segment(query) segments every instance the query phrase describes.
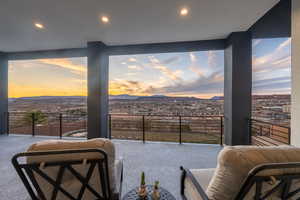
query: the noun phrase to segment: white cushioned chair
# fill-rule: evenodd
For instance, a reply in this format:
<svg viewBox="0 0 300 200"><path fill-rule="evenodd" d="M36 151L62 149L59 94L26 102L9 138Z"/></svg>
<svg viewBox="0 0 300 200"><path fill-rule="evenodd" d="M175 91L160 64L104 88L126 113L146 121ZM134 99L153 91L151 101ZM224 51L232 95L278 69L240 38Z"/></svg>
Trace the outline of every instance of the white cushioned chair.
<svg viewBox="0 0 300 200"><path fill-rule="evenodd" d="M268 147L246 146L237 146L231 147L227 146L219 153L218 160L218 164L216 169L186 169L181 167L182 172L181 183L181 194L183 199L192 200L261 200L266 199L270 200L285 199L300 199L300 148L290 146Z"/></svg>
<svg viewBox="0 0 300 200"><path fill-rule="evenodd" d="M104 139L93 139L84 141L78 140L51 140L38 142L30 146L26 152L15 155L12 160L13 164L22 180L32 199L39 199L43 200L54 199L62 200L79 199L89 200L100 199L120 199L121 195L123 170L122 160L115 160L115 149L114 145L110 140Z"/></svg>

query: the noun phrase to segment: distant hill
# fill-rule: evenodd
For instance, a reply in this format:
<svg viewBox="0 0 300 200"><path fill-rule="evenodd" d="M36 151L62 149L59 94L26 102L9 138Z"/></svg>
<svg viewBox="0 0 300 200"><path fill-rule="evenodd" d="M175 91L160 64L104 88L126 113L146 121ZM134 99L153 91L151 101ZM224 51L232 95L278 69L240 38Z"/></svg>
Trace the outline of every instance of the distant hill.
<svg viewBox="0 0 300 200"><path fill-rule="evenodd" d="M173 97L162 95L143 96L135 96L124 94L122 95L110 95L109 98L111 100L133 100L150 101L158 101L162 100L167 101L185 100L189 101L194 100L200 100L199 98L191 97Z"/></svg>
<svg viewBox="0 0 300 200"><path fill-rule="evenodd" d="M215 96L210 99L211 100L224 100L224 96Z"/></svg>
<svg viewBox="0 0 300 200"><path fill-rule="evenodd" d="M182 101L189 101L202 100L204 99L193 97L174 97L162 95L143 96L139 96L124 94L120 94L122 95L109 95L109 99L112 100L132 100L151 101L157 101L161 100L168 101L177 101L175 100ZM67 99L72 100L80 100L88 98L85 96L35 96L33 97L27 97L13 98L9 98L9 102L26 100L33 101L38 100L63 100ZM225 98L222 96L215 96L210 99L211 100L222 100Z"/></svg>
<svg viewBox="0 0 300 200"><path fill-rule="evenodd" d="M189 96L183 97L174 97L162 95L143 96L136 96L125 94L121 94L123 95L111 95L110 94L109 99L114 100L145 100L143 101L150 100L184 100L188 101L199 100L208 100L206 99L199 98L193 97L187 97ZM215 96L211 98L209 99L211 100L224 100L224 96Z"/></svg>
<svg viewBox="0 0 300 200"><path fill-rule="evenodd" d="M29 100L57 100L72 99L76 100L77 99L84 99L88 97L85 96L36 96L32 97L26 97L14 98L10 98L7 100L12 101Z"/></svg>
<svg viewBox="0 0 300 200"><path fill-rule="evenodd" d="M138 100L145 101L191 101L200 100L199 98L191 97L174 97L164 96L158 95L160 96L154 95L156 96L149 96L143 97L139 97Z"/></svg>
<svg viewBox="0 0 300 200"><path fill-rule="evenodd" d="M126 94L121 94L123 95L109 95L109 99L112 100L119 100L117 99L122 100L134 100L139 98L141 96L134 96Z"/></svg>

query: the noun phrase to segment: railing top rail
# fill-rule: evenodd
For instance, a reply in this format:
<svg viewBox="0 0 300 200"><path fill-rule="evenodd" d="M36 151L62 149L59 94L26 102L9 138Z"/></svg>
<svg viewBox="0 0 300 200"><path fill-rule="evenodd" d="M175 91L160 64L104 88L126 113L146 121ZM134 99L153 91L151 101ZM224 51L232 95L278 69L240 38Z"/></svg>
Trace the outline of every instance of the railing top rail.
<svg viewBox="0 0 300 200"><path fill-rule="evenodd" d="M141 114L118 114L110 113L107 115L114 116L124 116L141 117L143 116L148 117L186 117L190 118L194 117L201 118L206 118L213 117L217 118L225 117L222 115L161 115ZM78 116L87 116L87 114L74 113L60 112L43 112L43 114L50 115L58 115L62 114ZM22 114L26 114L29 112L17 112L11 111L7 113L14 115Z"/></svg>
<svg viewBox="0 0 300 200"><path fill-rule="evenodd" d="M115 114L111 113L108 115L115 116L125 116L140 117L144 116L147 117L192 117L190 118L195 117L201 118L214 117L223 117L223 115L193 115L195 116L191 115L190 116L186 115L151 115L143 114L145 115L139 114Z"/></svg>
<svg viewBox="0 0 300 200"><path fill-rule="evenodd" d="M79 113L75 113L59 112L41 112L44 114L55 115L66 114L71 115L75 115L84 116L88 114L86 114L84 115ZM15 111L11 111L6 113L18 115L19 114L27 114L32 112L34 111L23 112L23 111L21 112Z"/></svg>
<svg viewBox="0 0 300 200"><path fill-rule="evenodd" d="M286 126L275 124L270 122L266 122L261 120L253 119L251 119L252 123L253 121L256 122L266 124L273 126L275 126L283 128L289 129L291 128Z"/></svg>

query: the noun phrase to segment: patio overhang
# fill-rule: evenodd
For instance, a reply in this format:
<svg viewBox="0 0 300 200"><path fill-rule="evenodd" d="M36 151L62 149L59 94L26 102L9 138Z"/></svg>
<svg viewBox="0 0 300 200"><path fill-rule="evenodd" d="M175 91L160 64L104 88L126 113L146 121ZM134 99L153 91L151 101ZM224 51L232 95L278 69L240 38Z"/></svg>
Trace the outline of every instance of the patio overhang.
<svg viewBox="0 0 300 200"><path fill-rule="evenodd" d="M84 41L82 35L78 34L79 42L74 42L74 34L68 32L70 38L68 42L62 42L67 48L52 49L60 46L54 38L44 37L49 45L48 49L41 50L46 44L38 39L36 44L23 42L18 45L14 44L10 46L8 42L3 42L6 38L11 42L11 36L5 35L0 39L4 44L0 50L5 51L0 56L1 73L0 88L0 113L1 133L6 133L6 122L8 79L8 60L17 60L49 58L88 57L88 138L108 137L108 72L109 64L108 59L110 55L119 55L176 52L219 50L225 50L225 142L229 145L238 145L249 144L250 132L245 125L251 116L251 80L252 62L251 41L254 38L291 37L291 0L270 0L262 2L258 0L249 2L249 8L241 2L233 0L222 5L212 2L202 0L203 3L216 8L226 6L230 11L239 13L240 20L235 20L233 16L227 18L220 13L214 13L219 20L228 25L221 30L217 22L207 28L213 32L201 32L201 25L209 22L208 13L203 11L205 15L201 17L201 12L194 15L192 20L187 27L179 23L178 33L181 37L177 37L169 23L174 21L166 21L164 25L171 30L167 30L160 25L154 27L162 37L153 33L154 37L148 44L142 41L148 41L146 37L139 37L135 40L131 37L126 29L103 27L109 29L107 33L116 34L114 43L112 37L105 37L101 40ZM91 27L91 38L99 38L101 34ZM118 37L121 29L128 40ZM139 25L141 32L145 27L140 19ZM55 30L48 30L60 40ZM167 7L164 3L162 7L161 16ZM166 38L165 34L173 35L171 40ZM237 7L241 8L244 15L238 11ZM191 40L191 38L200 38L200 40ZM192 5L198 4L195 0ZM187 34L190 28L191 35ZM28 45L28 50L23 46ZM29 36L25 34L23 39ZM132 30L137 31L133 26ZM76 45L70 44L73 41ZM193 26L198 27L193 30Z"/></svg>

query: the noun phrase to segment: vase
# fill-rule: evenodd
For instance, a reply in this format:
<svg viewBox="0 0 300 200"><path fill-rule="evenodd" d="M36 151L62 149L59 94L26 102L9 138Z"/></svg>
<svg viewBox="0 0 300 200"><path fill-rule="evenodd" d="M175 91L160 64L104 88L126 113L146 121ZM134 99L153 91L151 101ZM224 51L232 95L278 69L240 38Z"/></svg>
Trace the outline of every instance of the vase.
<svg viewBox="0 0 300 200"><path fill-rule="evenodd" d="M139 189L138 194L141 199L145 199L147 196L147 194L146 185L141 185Z"/></svg>
<svg viewBox="0 0 300 200"><path fill-rule="evenodd" d="M154 188L152 194L152 199L155 200L159 200L160 198L160 193L158 188Z"/></svg>

